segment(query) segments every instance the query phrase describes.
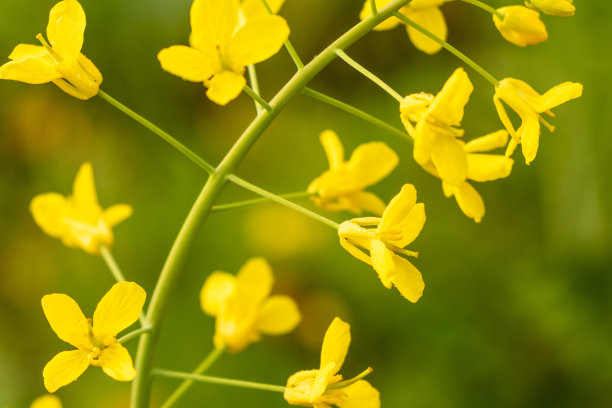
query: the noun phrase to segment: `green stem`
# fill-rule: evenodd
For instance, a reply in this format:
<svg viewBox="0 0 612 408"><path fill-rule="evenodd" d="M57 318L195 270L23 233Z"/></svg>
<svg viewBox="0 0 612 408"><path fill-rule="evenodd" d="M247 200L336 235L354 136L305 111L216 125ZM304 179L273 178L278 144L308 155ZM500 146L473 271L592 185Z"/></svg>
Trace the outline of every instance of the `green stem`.
<svg viewBox="0 0 612 408"><path fill-rule="evenodd" d="M391 96L399 102L403 100L402 96L377 76L358 63L350 57L343 51L338 49L336 52L337 55L350 66L356 70L376 84L385 91Z"/></svg>
<svg viewBox="0 0 612 408"><path fill-rule="evenodd" d="M253 199L230 203L217 205L213 206L212 212L220 212L228 210L237 209L246 207L267 202L271 201L271 199L266 197L262 197ZM311 193L304 191L299 192L280 194L279 196L287 199L292 198L298 198L307 197L311 195Z"/></svg>
<svg viewBox="0 0 612 408"><path fill-rule="evenodd" d="M304 64L299 56L295 50L295 49L288 38L284 43L285 47L290 55L292 59L298 70L300 70L304 68ZM261 0L268 13L273 14L274 14L273 11L268 4L266 0Z"/></svg>
<svg viewBox="0 0 612 408"><path fill-rule="evenodd" d="M109 248L104 245L100 245L100 250L101 254L113 276L117 282L127 281L126 280L114 258ZM146 326L146 320L144 314L140 313L142 314L138 317L142 326Z"/></svg>
<svg viewBox="0 0 612 408"><path fill-rule="evenodd" d="M376 0L370 0L370 6L372 15L376 15L378 12L376 4Z"/></svg>
<svg viewBox="0 0 612 408"><path fill-rule="evenodd" d="M102 256L115 280L118 282L126 281L126 280L114 258L108 247L104 245L100 245L100 251Z"/></svg>
<svg viewBox="0 0 612 408"><path fill-rule="evenodd" d="M249 78L249 82L254 93L255 93L259 96L261 95L260 90L255 65L248 65L247 70ZM263 109L264 109L262 105L261 105L255 101L255 106L257 114L261 113Z"/></svg>
<svg viewBox="0 0 612 408"><path fill-rule="evenodd" d="M471 4L484 10L496 16L501 19L503 19L503 15L499 12L493 7L478 0L461 0L464 2Z"/></svg>
<svg viewBox="0 0 612 408"><path fill-rule="evenodd" d="M115 99L100 89L98 95L104 100L154 133L171 145L208 173L213 174L215 170L213 166L204 160L195 153L166 132Z"/></svg>
<svg viewBox="0 0 612 408"><path fill-rule="evenodd" d="M256 105L261 107L268 111L272 111L272 107L255 91L248 86L246 84L244 87L244 91L255 101ZM261 111L261 109L257 109L259 114Z"/></svg>
<svg viewBox="0 0 612 408"><path fill-rule="evenodd" d="M224 348L214 348L194 370L191 374L198 375L203 373L220 357L224 350ZM185 379L181 384L171 395L164 403L160 408L169 408L175 404L178 399L191 387L194 382L194 379Z"/></svg>
<svg viewBox="0 0 612 408"><path fill-rule="evenodd" d="M407 24L411 26L442 46L469 66L491 83L494 87L498 87L499 83L495 78L479 65L460 51L448 43L418 24L408 18L404 15L396 11L395 16Z"/></svg>
<svg viewBox="0 0 612 408"><path fill-rule="evenodd" d="M344 111L368 122L380 128L390 132L412 143L412 138L405 132L363 111L358 109L353 106L309 88L305 88L302 92L303 94L312 98L328 104Z"/></svg>
<svg viewBox="0 0 612 408"><path fill-rule="evenodd" d="M226 155L214 173L210 176L191 209L175 241L163 267L151 298L147 313L147 318L153 328L152 333L141 335L135 366L137 373L132 385L131 408L148 408L152 383L151 373L164 313L169 297L180 275L181 270L201 228L229 176L244 158L259 137L288 103L325 67L336 57L335 50L346 48L365 35L381 22L392 16L395 11L407 4L411 0L392 0L375 16L371 16L357 24L320 53L308 64L290 79L270 102L272 110L264 112L255 118Z"/></svg>
<svg viewBox="0 0 612 408"><path fill-rule="evenodd" d="M255 382L231 379L187 373L175 371L159 369L154 369L151 373L155 376L159 376L171 378L188 379L194 381L237 387L284 393L286 387L282 386L259 383Z"/></svg>
<svg viewBox="0 0 612 408"><path fill-rule="evenodd" d="M327 225L336 230L339 228L339 224L331 220L286 199L261 188L242 179L234 175L229 175L228 180L244 188L269 199L270 200L301 213L326 225Z"/></svg>
<svg viewBox="0 0 612 408"><path fill-rule="evenodd" d="M116 341L119 343L124 343L145 333L151 332L152 328L150 327L143 327L141 328L133 331L123 336Z"/></svg>

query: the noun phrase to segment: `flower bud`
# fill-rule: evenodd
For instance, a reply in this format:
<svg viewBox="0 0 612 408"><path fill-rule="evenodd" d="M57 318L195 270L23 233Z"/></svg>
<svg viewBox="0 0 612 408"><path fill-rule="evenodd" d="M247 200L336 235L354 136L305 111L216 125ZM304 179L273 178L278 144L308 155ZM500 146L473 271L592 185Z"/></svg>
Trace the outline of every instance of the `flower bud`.
<svg viewBox="0 0 612 408"><path fill-rule="evenodd" d="M493 15L493 20L497 29L507 41L522 47L529 45L537 44L546 40L548 36L545 25L539 18L539 13L535 11L522 6L510 6L497 9L497 13L501 14L501 18L497 15Z"/></svg>
<svg viewBox="0 0 612 408"><path fill-rule="evenodd" d="M575 7L573 4L573 0L530 0L525 2L526 6L532 8L537 9L544 13L548 15L559 16L573 16L575 12Z"/></svg>

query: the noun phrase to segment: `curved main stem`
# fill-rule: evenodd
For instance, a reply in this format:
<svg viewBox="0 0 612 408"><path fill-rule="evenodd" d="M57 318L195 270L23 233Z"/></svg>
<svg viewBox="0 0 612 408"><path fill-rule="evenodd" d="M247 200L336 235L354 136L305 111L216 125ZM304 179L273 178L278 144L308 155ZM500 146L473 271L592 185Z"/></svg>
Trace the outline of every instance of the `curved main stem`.
<svg viewBox="0 0 612 408"><path fill-rule="evenodd" d="M174 243L163 267L151 298L147 313L147 320L152 328L152 332L141 335L136 361L137 375L132 385L131 408L148 408L152 383L152 368L164 313L170 294L175 286L188 254L194 243L198 233L208 216L217 197L227 181L227 177L234 171L259 137L291 99L300 93L305 86L326 66L336 57L336 50L346 48L365 35L381 22L393 15L392 14L411 0L392 0L387 6L379 10L378 14L369 17L356 25L335 41L318 55L308 64L294 75L269 103L272 109L259 114L243 133L208 179L190 211Z"/></svg>

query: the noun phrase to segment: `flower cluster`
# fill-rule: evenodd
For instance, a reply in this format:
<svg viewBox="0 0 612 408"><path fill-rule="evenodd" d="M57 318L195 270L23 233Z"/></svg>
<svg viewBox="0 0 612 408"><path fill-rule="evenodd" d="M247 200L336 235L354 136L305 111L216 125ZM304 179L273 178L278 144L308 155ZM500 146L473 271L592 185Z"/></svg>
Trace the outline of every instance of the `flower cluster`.
<svg viewBox="0 0 612 408"><path fill-rule="evenodd" d="M440 180L445 197L454 197L463 214L480 223L485 213L484 201L472 184L508 178L514 165L513 154L520 143L526 164L532 163L537 154L542 124L551 131L555 129L541 115L555 116L550 110L582 95L582 84L565 81L541 95L521 79L507 78L498 81L485 71L484 75L494 86L493 102L504 128L467 141L462 124L466 107L474 87L464 69L457 68L436 95L424 91L402 96L386 89L399 103L400 118L407 133L394 129L414 142L412 158L426 171ZM91 163L84 163L78 171L71 196L49 193L36 196L29 206L35 221L45 233L87 253L103 256L118 281L100 300L91 319L87 319L76 302L68 295L55 293L42 297L42 310L55 334L76 349L59 353L43 367L44 387L51 393L76 380L91 365L99 367L110 377L119 381L132 381L137 374L128 351L121 342L157 328L152 314L141 314L147 294L137 283L125 281L108 252L114 241L112 228L133 214L131 205L118 204L104 210L98 202ZM330 168L311 182L306 191L315 205L324 210L374 215L349 219L339 224L242 180L240 184L336 228L341 246L351 255L373 267L385 288L395 287L406 300L415 303L422 297L425 285L420 271L407 258L416 258L419 253L406 249L420 234L426 220L424 203L418 203L415 185L405 183L388 204L368 189L389 175L398 166L399 156L387 144L377 141L361 144L346 161L343 145L336 133L327 129L319 135ZM246 68L274 56L288 40L290 29L285 19L277 14L285 1L281 0L194 0L191 8L189 45L173 45L157 53L162 69L185 80L204 84L209 100L224 106L245 91L261 105L262 97L247 85ZM202 311L215 318L214 352L239 352L265 335L281 335L293 331L303 318L294 299L285 295L271 295L274 278L270 266L264 258L251 258L236 275L218 271L209 274L199 294ZM96 95L111 98L98 89L103 77L93 63L81 53L86 22L83 9L77 0L62 0L51 9L47 31L48 42L39 34L40 46L19 44L9 56L10 61L0 67L0 78L36 84L52 82L73 97L86 100ZM319 369L299 371L289 377L283 396L289 404L322 408L380 407L379 392L363 378L372 371L371 367L347 381L339 374L351 340L349 324L335 317L324 336ZM539 13L557 16L572 16L575 10L572 0L528 0L525 5L493 8L478 1L472 3L491 12L495 27L507 41L521 47L546 41L548 35ZM447 25L440 7L453 0L412 0L371 24L380 32L404 24L413 46L430 55L445 47L461 54L446 43ZM201 207L194 206L169 257L151 302L160 302L173 282L166 277L180 269L181 260L224 182L236 177L222 165L215 170L211 165L210 177L216 185ZM378 10L389 6L391 0L365 1L360 16L362 20L377 18ZM249 148L257 133L240 139L226 158L229 163ZM302 69L297 61L299 85L286 94L299 93L316 70ZM57 397L44 396L35 401L32 407L62 407ZM143 327L118 340L117 335L141 318ZM516 129L506 110L506 105L520 117L521 125ZM329 61L336 55L352 61L340 48L329 52ZM192 159L195 155L182 145L178 148ZM204 380L195 373L181 378ZM138 116L139 123L149 122Z"/></svg>

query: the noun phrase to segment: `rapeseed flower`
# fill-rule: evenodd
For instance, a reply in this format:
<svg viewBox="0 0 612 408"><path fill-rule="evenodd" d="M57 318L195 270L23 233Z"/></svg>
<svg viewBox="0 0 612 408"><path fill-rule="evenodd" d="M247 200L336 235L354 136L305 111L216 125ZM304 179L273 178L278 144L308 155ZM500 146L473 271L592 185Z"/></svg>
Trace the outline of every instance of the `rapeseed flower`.
<svg viewBox="0 0 612 408"><path fill-rule="evenodd" d="M321 133L320 138L328 160L330 169L314 180L308 187L308 192L315 195L311 198L317 206L329 211L340 211L344 210L359 214L365 211L380 215L384 211L385 205L375 194L363 191L365 188L376 183L388 175L397 165L399 160L397 154L383 142L373 142L362 144L355 149L348 161L344 161L344 150L341 142L335 132L327 130Z"/></svg>
<svg viewBox="0 0 612 408"><path fill-rule="evenodd" d="M409 4L401 8L399 12L408 18L426 29L441 39L445 41L447 37L447 27L444 16L439 8L442 4L453 0L412 0ZM442 47L439 43L433 40L411 26L406 25L406 29L410 40L417 49L428 54L436 54ZM379 31L388 30L394 28L402 22L397 17L388 19L376 26L374 30ZM360 19L363 20L370 16L372 12L370 0L366 0L360 14ZM376 8L381 9L392 0L376 0Z"/></svg>
<svg viewBox="0 0 612 408"><path fill-rule="evenodd" d="M30 406L30 408L62 408L62 404L59 398L54 395L49 394L38 397L34 400Z"/></svg>
<svg viewBox="0 0 612 408"><path fill-rule="evenodd" d="M216 327L213 341L217 348L226 348L230 351L237 352L241 350L251 343L260 339L260 334L279 335L290 332L300 323L301 316L295 301L288 296L278 295L270 296L274 279L269 264L262 258L252 258L242 267L237 276L218 271L212 273L205 282L202 288L200 296L201 306L204 312L216 318Z"/></svg>
<svg viewBox="0 0 612 408"><path fill-rule="evenodd" d="M425 93L413 94L404 98L400 105L400 112L402 121L414 141L413 155L416 162L422 166L426 166L431 162L436 168L440 178L451 185L459 186L466 180L468 170L466 154L458 138L465 132L457 127L461 125L464 112L464 108L468 101L473 87L466 73L462 68L458 68L447 81L441 91L435 96ZM412 126L411 122L416 122L416 127Z"/></svg>
<svg viewBox="0 0 612 408"><path fill-rule="evenodd" d="M50 44L47 43L41 34L36 35L42 46L23 44L17 45L9 56L12 61L0 66L0 79L13 80L33 84L52 82L65 92L77 98L85 100L97 95L99 87L102 81L102 75L92 62L81 53L84 39L84 32L86 24L86 16L79 2L75 0L63 0L55 5L50 12L47 34Z"/></svg>
<svg viewBox="0 0 612 408"><path fill-rule="evenodd" d="M163 69L188 81L201 82L208 88L206 94L210 100L220 105L225 105L239 95L246 84L244 73L246 66L266 60L278 52L289 35L289 28L285 20L280 15L260 14L253 18L241 19L240 5L237 0L194 0L191 10L191 25L190 46L175 45L160 51L158 57Z"/></svg>
<svg viewBox="0 0 612 408"><path fill-rule="evenodd" d="M71 247L78 247L91 254L99 254L101 245L109 247L113 244L113 238L112 227L129 217L132 213L132 207L126 204L117 204L103 211L98 202L94 184L93 171L90 163L86 162L80 168L74 182L72 196L65 197L57 193L47 193L36 196L29 206L35 221L44 232L52 237L61 239L64 245Z"/></svg>
<svg viewBox="0 0 612 408"><path fill-rule="evenodd" d="M573 0L529 0L524 3L529 7L535 8L548 15L559 16L573 16L575 12L575 7L573 4Z"/></svg>
<svg viewBox="0 0 612 408"><path fill-rule="evenodd" d="M118 282L106 293L97 306L92 319L86 319L78 305L72 298L64 294L56 294L45 295L42 299L42 308L51 327L60 339L74 346L76 350L59 352L43 369L44 385L49 392L54 392L58 389L74 381L91 365L99 367L112 378L119 381L131 381L136 375L131 358L127 350L116 339L117 334L133 324L140 316L147 294L138 284L131 282Z"/></svg>
<svg viewBox="0 0 612 408"><path fill-rule="evenodd" d="M506 40L518 46L523 47L530 45L537 44L547 40L548 36L545 25L540 19L537 11L521 6L510 6L497 9L497 14L492 15L495 26ZM498 14L502 15L501 19Z"/></svg>
<svg viewBox="0 0 612 408"><path fill-rule="evenodd" d="M342 408L362 407L367 408L380 408L380 393L366 381L360 379L361 375L353 379L342 382L342 376L337 374L344 362L351 341L350 328L349 324L336 317L330 325L324 337L321 353L320 368L311 370L299 371L289 377L284 395L285 399L292 405L305 406L310 406L318 408L329 408L333 405ZM368 369L363 374L369 373L372 369Z"/></svg>
<svg viewBox="0 0 612 408"><path fill-rule="evenodd" d="M395 286L406 299L412 302L417 302L422 295L424 288L424 283L420 272L406 259L398 254L416 257L419 253L408 251L403 249L417 237L422 229L426 219L423 203L416 203L417 194L416 190L412 184L405 184L399 193L390 202L382 214L382 218L374 217L357 218L346 221L341 224L338 231L341 245L352 255L358 259L373 266L385 288Z"/></svg>
<svg viewBox="0 0 612 408"><path fill-rule="evenodd" d="M554 87L542 95L538 93L525 82L512 78L506 78L499 82L493 99L500 118L505 127L512 137L507 150L506 154L511 155L518 144L522 144L522 151L527 165L535 159L539 145L540 127L540 121L552 132L554 128L543 119L540 114L545 113L554 116L550 109L581 96L583 87L580 83L565 82ZM505 103L520 116L522 122L519 128L515 130L501 101Z"/></svg>

